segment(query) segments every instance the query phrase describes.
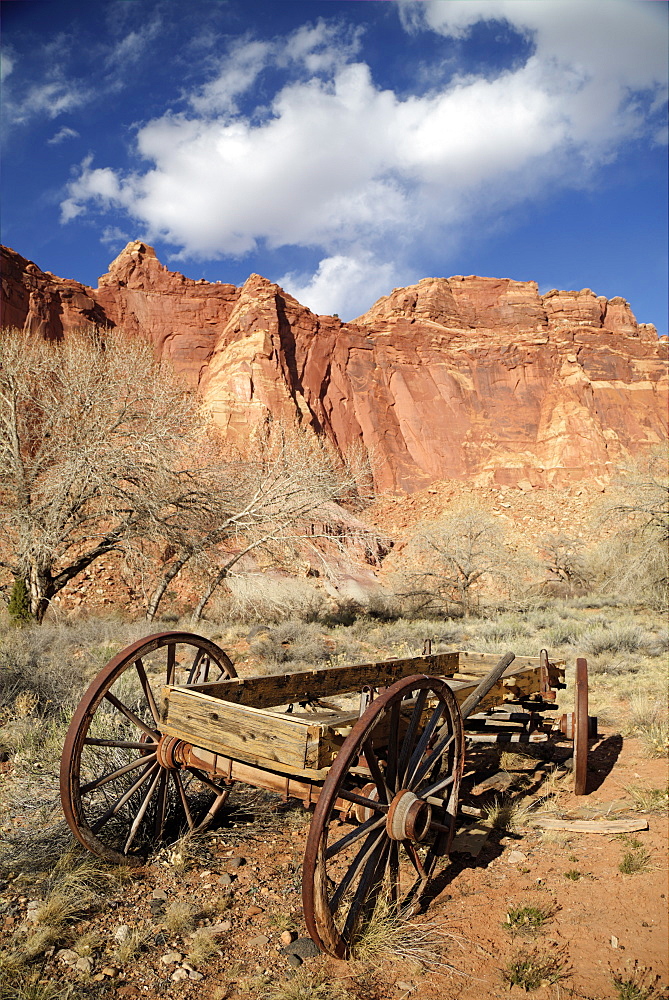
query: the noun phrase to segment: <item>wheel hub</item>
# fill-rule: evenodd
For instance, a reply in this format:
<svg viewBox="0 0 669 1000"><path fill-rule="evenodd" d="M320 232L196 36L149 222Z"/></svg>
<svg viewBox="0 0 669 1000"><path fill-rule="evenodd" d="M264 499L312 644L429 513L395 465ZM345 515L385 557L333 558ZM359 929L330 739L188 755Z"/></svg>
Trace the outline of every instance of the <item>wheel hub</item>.
<svg viewBox="0 0 669 1000"><path fill-rule="evenodd" d="M183 741L175 737L163 735L160 739L156 748L156 759L161 766L169 770L176 770L184 766L184 755L183 751L187 744Z"/></svg>
<svg viewBox="0 0 669 1000"><path fill-rule="evenodd" d="M432 809L429 803L421 799L408 789L402 789L397 793L389 807L386 823L386 830L389 837L397 841L411 840L417 842L422 841L427 835L430 829Z"/></svg>

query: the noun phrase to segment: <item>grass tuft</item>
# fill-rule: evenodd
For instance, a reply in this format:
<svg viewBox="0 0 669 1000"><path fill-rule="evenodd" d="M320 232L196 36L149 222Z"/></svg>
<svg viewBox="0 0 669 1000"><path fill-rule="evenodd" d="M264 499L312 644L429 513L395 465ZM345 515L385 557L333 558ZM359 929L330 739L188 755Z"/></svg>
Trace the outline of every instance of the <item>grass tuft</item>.
<svg viewBox="0 0 669 1000"><path fill-rule="evenodd" d="M624 972L612 972L613 986L616 992L617 1000L660 1000L668 995L660 982L660 977L647 968L639 965L636 959Z"/></svg>
<svg viewBox="0 0 669 1000"><path fill-rule="evenodd" d="M513 934L536 934L541 930L545 922L553 916L554 908L547 906L539 906L527 905L509 909L504 926Z"/></svg>
<svg viewBox="0 0 669 1000"><path fill-rule="evenodd" d="M173 900L166 909L164 915L163 922L168 931L173 934L184 934L189 932L193 929L196 912L194 908L186 901L182 900Z"/></svg>
<svg viewBox="0 0 669 1000"><path fill-rule="evenodd" d="M350 995L341 983L327 978L323 972L313 972L301 968L283 982L272 984L268 992L264 993L268 1000L347 1000Z"/></svg>
<svg viewBox="0 0 669 1000"><path fill-rule="evenodd" d="M627 841L627 845L628 849L624 853L618 868L621 873L629 875L636 874L649 870L652 866L652 855L638 839L633 837Z"/></svg>
<svg viewBox="0 0 669 1000"><path fill-rule="evenodd" d="M522 949L510 960L502 971L503 978L509 987L518 986L526 992L531 992L542 987L556 983L566 975L562 961L559 955L542 952L536 948Z"/></svg>
<svg viewBox="0 0 669 1000"><path fill-rule="evenodd" d="M206 928L199 928L192 936L186 960L196 968L204 964L217 950L218 946L214 934Z"/></svg>

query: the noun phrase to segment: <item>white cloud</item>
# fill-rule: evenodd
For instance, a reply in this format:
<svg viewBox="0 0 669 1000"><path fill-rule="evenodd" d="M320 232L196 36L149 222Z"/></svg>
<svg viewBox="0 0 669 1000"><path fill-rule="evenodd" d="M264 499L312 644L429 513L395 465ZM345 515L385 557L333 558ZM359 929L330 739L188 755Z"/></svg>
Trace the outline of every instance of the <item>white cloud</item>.
<svg viewBox="0 0 669 1000"><path fill-rule="evenodd" d="M356 252L354 247L353 252L347 255L339 254L321 260L314 275L294 273L288 273L277 279L279 284L299 301L307 304L315 313L329 315L337 312L345 302L347 318L361 314L368 309L371 303L388 292L396 278L393 264L379 260L372 253L364 251Z"/></svg>
<svg viewBox="0 0 669 1000"><path fill-rule="evenodd" d="M69 127L65 126L57 131L47 142L50 145L54 145L59 144L68 139L79 137L79 132Z"/></svg>
<svg viewBox="0 0 669 1000"><path fill-rule="evenodd" d="M594 0L469 0L468 4L426 1L403 8L406 25L462 39L480 18L504 19L533 40L534 50L522 65L494 76L461 76L418 96L402 96L377 86L366 63L356 60L361 38L322 22L304 26L285 39L263 44L247 38L233 47L207 84L191 95L188 114L167 113L141 127L137 134L137 150L149 165L132 175L84 162L62 205L64 222L91 208L122 207L151 238L166 240L188 257L241 256L263 244L273 248L294 245L318 249L323 255L315 275L285 275L286 286L310 307L351 317L387 288L386 277L407 273L412 256L423 240L451 241L477 218L481 220L555 185L581 184L589 172L615 155L618 144L634 136L656 142L665 77L663 22L648 11L654 5ZM270 106L239 113L238 98L250 100L255 82L264 70L291 71L294 77L278 87Z"/></svg>
<svg viewBox="0 0 669 1000"><path fill-rule="evenodd" d="M4 81L12 73L15 64L15 60L12 54L5 48L0 54L0 82Z"/></svg>
<svg viewBox="0 0 669 1000"><path fill-rule="evenodd" d="M235 43L220 64L218 75L202 87L200 91L190 97L190 103L195 111L206 115L235 112L237 109L236 98L248 91L255 83L259 75L269 62L272 50L270 43L242 39Z"/></svg>

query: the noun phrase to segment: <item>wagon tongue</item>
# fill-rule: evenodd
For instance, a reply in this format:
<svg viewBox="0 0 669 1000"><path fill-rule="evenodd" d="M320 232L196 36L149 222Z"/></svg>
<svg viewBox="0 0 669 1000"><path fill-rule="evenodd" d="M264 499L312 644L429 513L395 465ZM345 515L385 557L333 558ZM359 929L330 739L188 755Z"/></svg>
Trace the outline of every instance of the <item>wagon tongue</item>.
<svg viewBox="0 0 669 1000"><path fill-rule="evenodd" d="M468 718L496 683L507 668L515 658L514 652L507 652L499 661L489 674L485 677L463 703L461 706L461 713L464 721Z"/></svg>

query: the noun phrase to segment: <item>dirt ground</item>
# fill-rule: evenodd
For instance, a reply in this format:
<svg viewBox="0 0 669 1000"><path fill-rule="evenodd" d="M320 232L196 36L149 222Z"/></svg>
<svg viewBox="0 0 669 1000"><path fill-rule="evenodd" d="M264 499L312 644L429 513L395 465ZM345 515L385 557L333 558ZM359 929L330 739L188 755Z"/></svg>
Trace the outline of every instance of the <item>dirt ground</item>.
<svg viewBox="0 0 669 1000"><path fill-rule="evenodd" d="M91 943L88 962L73 967L76 956L61 954L62 941L49 951L41 971L41 983L76 983L76 997L167 997L176 1000L240 1000L270 995L289 1000L333 1000L338 995L363 1000L482 1000L526 995L523 987L504 980L514 959L544 964L544 983L531 992L539 1000L661 997L667 984L667 834L665 761L644 757L638 742L605 732L591 749L589 795L577 798L570 792L570 773L553 782L554 796L538 803L540 809L526 813L523 826L513 832L492 829L477 858L455 851L437 881L437 896L404 933L408 944L422 932L432 943L432 954L421 965L380 951L366 961L340 962L323 956L307 957L295 972L282 952L281 933L304 937L300 892L301 863L310 817L291 805L274 812L265 800L259 807L251 792L240 791L235 810L222 827L210 833L196 848L190 861L162 851L129 885L73 929L73 942L87 935ZM532 816L548 813L566 818L648 820L648 829L625 836L544 832L526 825ZM177 901L189 903L216 940L217 950L201 962L187 962L197 924L180 933L169 929L168 910ZM30 920L31 894L17 882L4 885L0 894L0 940L5 948L20 925ZM535 933L515 933L506 916L529 906L547 916ZM139 927L143 939L130 959L120 963L114 942ZM614 977L655 986L655 993L622 993L615 988ZM618 868L627 850L647 858L640 871L624 875ZM517 776L537 763L509 757L505 767ZM656 790L655 811L644 812L639 790ZM462 800L484 806L491 794L474 797L465 793ZM535 784L530 789L540 798L547 789Z"/></svg>

